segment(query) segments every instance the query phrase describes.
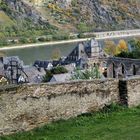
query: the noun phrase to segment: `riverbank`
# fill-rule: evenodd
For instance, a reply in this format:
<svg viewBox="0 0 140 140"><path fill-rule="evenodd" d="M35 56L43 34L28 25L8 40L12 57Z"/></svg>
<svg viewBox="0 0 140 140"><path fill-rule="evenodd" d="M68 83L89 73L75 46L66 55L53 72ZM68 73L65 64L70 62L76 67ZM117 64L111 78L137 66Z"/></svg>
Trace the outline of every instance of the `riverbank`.
<svg viewBox="0 0 140 140"><path fill-rule="evenodd" d="M19 45L11 46L7 46L0 48L0 51L6 50L17 49L21 49L30 47L34 47L45 46L52 45L63 44L74 43L78 42L85 41L89 40L91 38L83 38L81 39L74 39L68 40L54 41L49 42L37 43L27 44Z"/></svg>

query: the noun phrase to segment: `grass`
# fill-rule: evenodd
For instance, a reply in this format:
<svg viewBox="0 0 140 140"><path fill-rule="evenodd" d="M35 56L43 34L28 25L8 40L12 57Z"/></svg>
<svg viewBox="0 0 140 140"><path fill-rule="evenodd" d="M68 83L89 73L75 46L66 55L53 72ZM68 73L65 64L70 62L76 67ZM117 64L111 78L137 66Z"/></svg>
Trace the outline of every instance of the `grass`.
<svg viewBox="0 0 140 140"><path fill-rule="evenodd" d="M140 108L136 108L130 109L119 107L114 107L114 105L112 109L108 108L108 109L98 113L82 115L76 118L70 119L66 121L62 120L46 125L43 127L34 129L34 130L28 132L24 132L8 136L2 137L0 137L0 140L139 140L140 138Z"/></svg>
<svg viewBox="0 0 140 140"><path fill-rule="evenodd" d="M0 27L1 25L10 26L14 24L14 22L2 11L0 11Z"/></svg>

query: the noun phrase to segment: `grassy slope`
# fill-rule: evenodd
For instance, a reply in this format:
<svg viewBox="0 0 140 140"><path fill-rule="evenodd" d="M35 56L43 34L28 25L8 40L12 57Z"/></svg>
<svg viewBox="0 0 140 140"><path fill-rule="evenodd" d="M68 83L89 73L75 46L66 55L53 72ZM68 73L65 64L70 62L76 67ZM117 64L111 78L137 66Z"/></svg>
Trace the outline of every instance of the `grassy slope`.
<svg viewBox="0 0 140 140"><path fill-rule="evenodd" d="M14 24L14 22L2 11L0 11L0 26L10 26Z"/></svg>
<svg viewBox="0 0 140 140"><path fill-rule="evenodd" d="M79 117L74 119L71 119L67 121L62 121L56 122L34 130L29 132L20 133L15 135L5 137L1 137L0 140L139 140L140 138L140 108L136 108L132 109L123 109L120 111L115 111L111 113L97 113L96 115L82 116Z"/></svg>

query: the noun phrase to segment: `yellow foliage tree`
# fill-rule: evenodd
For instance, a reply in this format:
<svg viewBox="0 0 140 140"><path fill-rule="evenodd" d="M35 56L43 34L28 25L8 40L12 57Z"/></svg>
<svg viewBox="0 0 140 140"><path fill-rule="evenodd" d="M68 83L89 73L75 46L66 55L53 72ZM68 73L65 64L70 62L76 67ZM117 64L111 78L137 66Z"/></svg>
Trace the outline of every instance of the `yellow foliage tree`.
<svg viewBox="0 0 140 140"><path fill-rule="evenodd" d="M128 50L128 46L125 40L120 40L119 43L116 48L116 55L121 53L122 52L127 52Z"/></svg>

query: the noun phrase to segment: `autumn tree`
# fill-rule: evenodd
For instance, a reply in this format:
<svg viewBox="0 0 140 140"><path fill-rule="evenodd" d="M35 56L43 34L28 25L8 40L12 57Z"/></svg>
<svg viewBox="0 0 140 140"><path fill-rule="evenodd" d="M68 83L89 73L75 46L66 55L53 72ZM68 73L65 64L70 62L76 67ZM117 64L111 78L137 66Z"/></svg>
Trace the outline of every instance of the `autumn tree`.
<svg viewBox="0 0 140 140"><path fill-rule="evenodd" d="M122 52L128 52L128 46L125 40L120 40L116 48L116 55L121 53Z"/></svg>
<svg viewBox="0 0 140 140"><path fill-rule="evenodd" d="M104 51L109 55L114 56L116 53L116 46L114 42L112 41L105 41L105 46Z"/></svg>

